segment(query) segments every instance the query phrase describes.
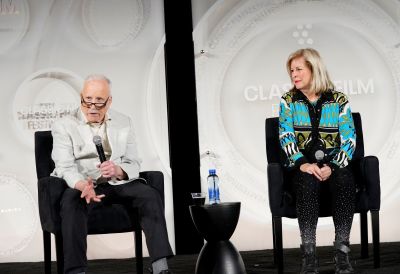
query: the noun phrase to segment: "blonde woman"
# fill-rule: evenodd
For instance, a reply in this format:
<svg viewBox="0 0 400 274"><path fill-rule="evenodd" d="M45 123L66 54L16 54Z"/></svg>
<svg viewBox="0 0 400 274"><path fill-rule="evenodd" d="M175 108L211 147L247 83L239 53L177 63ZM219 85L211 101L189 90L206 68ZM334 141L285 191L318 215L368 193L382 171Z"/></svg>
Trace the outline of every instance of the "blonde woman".
<svg viewBox="0 0 400 274"><path fill-rule="evenodd" d="M301 248L303 256L301 274L318 273L318 261L316 253L316 230L319 213L319 193L321 184L329 184L335 230L334 248L335 254L336 274L354 273L349 258L349 239L355 207L355 187L352 173L347 167L355 150L355 130L350 107L347 98L343 93L336 91L323 62L319 54L315 49L308 48L295 51L289 56L286 65L293 87L282 96L280 104L279 127L279 133L280 143L287 160L286 165L290 172L292 180L292 188L296 198L296 208L302 244Z"/></svg>

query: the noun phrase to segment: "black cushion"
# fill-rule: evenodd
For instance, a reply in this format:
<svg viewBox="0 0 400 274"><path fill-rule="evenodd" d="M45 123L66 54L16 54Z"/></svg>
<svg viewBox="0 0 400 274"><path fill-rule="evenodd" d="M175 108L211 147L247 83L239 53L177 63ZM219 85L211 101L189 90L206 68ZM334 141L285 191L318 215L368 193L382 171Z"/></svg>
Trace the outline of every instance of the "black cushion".
<svg viewBox="0 0 400 274"><path fill-rule="evenodd" d="M36 166L37 178L40 179L44 177L48 177L54 169L55 166L51 156L53 144L53 140L52 136L51 131L37 131L34 136L35 140L35 156Z"/></svg>
<svg viewBox="0 0 400 274"><path fill-rule="evenodd" d="M54 233L58 232L61 228L60 209L60 201L64 190L68 187L65 180L55 177L44 177L38 180L38 190L39 212L42 229L46 231Z"/></svg>

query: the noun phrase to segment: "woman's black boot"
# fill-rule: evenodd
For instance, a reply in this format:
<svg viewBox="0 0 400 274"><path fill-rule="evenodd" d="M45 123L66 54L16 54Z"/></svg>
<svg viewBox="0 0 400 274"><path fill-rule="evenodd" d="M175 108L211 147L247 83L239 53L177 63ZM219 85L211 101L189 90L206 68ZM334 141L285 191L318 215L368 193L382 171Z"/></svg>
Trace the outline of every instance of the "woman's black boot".
<svg viewBox="0 0 400 274"><path fill-rule="evenodd" d="M316 254L316 247L315 243L307 243L301 245L302 255L302 266L300 274L318 274L318 260Z"/></svg>
<svg viewBox="0 0 400 274"><path fill-rule="evenodd" d="M334 259L335 263L335 274L350 274L354 273L354 270L351 265L349 258L349 254L350 250L349 246L349 242L343 242L335 241L334 243L335 255Z"/></svg>

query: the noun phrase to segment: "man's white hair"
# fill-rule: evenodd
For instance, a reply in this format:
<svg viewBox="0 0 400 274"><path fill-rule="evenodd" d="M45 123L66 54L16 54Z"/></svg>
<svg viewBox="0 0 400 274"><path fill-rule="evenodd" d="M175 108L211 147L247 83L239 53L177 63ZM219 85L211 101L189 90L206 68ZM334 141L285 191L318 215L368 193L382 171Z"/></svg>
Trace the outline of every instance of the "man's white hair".
<svg viewBox="0 0 400 274"><path fill-rule="evenodd" d="M88 75L85 79L85 83L86 82L94 80L103 80L107 82L110 88L110 92L111 90L111 84L112 86L111 80L104 75L100 74L90 74L92 75Z"/></svg>

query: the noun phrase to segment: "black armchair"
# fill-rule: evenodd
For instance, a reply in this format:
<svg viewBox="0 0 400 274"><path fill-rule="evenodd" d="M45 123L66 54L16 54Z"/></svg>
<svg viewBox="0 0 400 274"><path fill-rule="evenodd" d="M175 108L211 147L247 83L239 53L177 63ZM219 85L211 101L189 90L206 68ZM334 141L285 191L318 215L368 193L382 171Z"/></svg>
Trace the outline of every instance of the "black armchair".
<svg viewBox="0 0 400 274"><path fill-rule="evenodd" d="M374 257L374 268L380 267L379 215L380 205L380 189L379 162L377 157L373 156L364 156L364 147L361 117L359 113L353 113L353 117L356 130L356 150L350 165L353 171L355 179L357 192L356 197L356 213L360 213L361 245L361 258L368 258L368 224L367 211L371 213L373 249ZM278 265L278 273L283 273L283 254L282 231L282 217L293 218L297 218L295 206L288 186L290 183L281 162L281 155L282 152L279 141L279 122L277 117L266 119L265 129L266 137L266 148L268 164L267 170L268 178L269 204L272 215L273 235L274 263ZM320 217L332 216L332 211L329 202L325 203L322 201L330 201L329 194L321 189ZM326 199L323 195L327 195Z"/></svg>
<svg viewBox="0 0 400 274"><path fill-rule="evenodd" d="M40 219L43 232L44 256L44 260L45 274L51 274L51 232L55 237L56 254L57 264L57 274L63 273L63 245L61 232L60 207L60 200L64 191L68 186L64 180L50 175L54 168L54 163L51 157L53 142L52 136L50 131L42 131L40 132L35 132L35 151L36 167L38 182L38 195ZM88 234L103 234L129 232L134 232L136 263L137 273L143 274L142 231L138 220L138 216L136 210L120 204L104 204L90 212L88 223ZM140 172L140 177L145 179L147 183L157 189L164 204L164 178L162 173L158 171Z"/></svg>

